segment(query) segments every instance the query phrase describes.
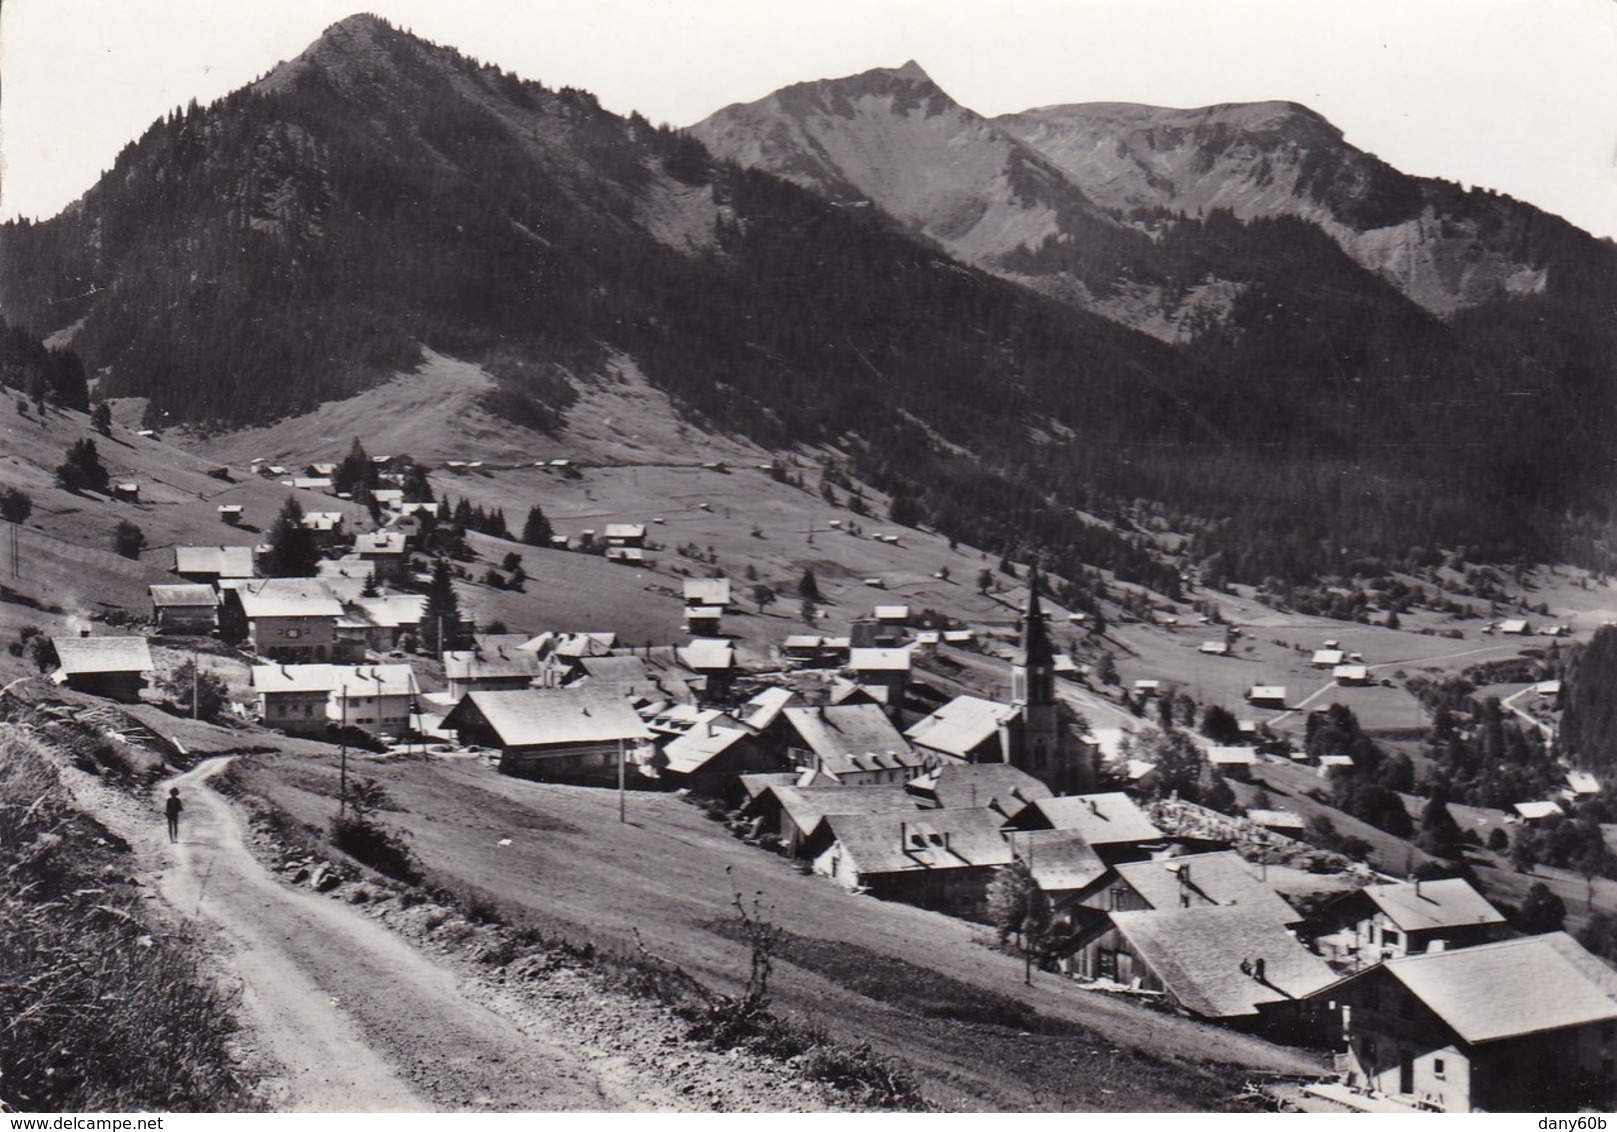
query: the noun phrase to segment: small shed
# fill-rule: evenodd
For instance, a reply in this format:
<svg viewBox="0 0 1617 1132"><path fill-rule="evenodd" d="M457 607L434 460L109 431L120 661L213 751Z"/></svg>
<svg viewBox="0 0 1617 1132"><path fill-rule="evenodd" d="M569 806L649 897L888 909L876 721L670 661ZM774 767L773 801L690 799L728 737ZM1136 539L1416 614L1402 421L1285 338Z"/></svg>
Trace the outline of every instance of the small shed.
<svg viewBox="0 0 1617 1132"><path fill-rule="evenodd" d="M1287 689L1283 686L1260 686L1250 687L1245 698L1253 706L1284 710L1287 704Z"/></svg>
<svg viewBox="0 0 1617 1132"><path fill-rule="evenodd" d="M70 637L52 637L60 666L50 679L73 690L129 703L139 703L141 689L146 686L145 674L154 671L154 666L146 638L134 636Z"/></svg>
<svg viewBox="0 0 1617 1132"><path fill-rule="evenodd" d="M219 597L217 593L210 585L191 583L179 585L149 585L149 592L153 607L153 618L159 634L207 634L217 626Z"/></svg>
<svg viewBox="0 0 1617 1132"><path fill-rule="evenodd" d="M226 504L217 506L217 512L221 521L231 525L239 525L244 515L243 504Z"/></svg>

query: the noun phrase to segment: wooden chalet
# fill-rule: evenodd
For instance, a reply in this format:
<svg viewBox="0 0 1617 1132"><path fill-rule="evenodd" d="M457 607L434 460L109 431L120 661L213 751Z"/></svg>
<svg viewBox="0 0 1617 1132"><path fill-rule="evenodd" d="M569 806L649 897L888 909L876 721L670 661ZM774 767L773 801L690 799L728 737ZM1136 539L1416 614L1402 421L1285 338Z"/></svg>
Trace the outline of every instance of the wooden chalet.
<svg viewBox="0 0 1617 1132"><path fill-rule="evenodd" d="M126 703L139 703L141 690L146 686L146 675L155 669L146 638L137 636L52 637L60 666L50 679L73 690Z"/></svg>
<svg viewBox="0 0 1617 1132"><path fill-rule="evenodd" d="M500 750L499 769L504 774L550 781L609 784L617 780L620 760L633 766L646 761L649 730L628 702L616 696L599 694L584 689L548 688L468 693L444 720L443 727L457 732L461 742Z"/></svg>

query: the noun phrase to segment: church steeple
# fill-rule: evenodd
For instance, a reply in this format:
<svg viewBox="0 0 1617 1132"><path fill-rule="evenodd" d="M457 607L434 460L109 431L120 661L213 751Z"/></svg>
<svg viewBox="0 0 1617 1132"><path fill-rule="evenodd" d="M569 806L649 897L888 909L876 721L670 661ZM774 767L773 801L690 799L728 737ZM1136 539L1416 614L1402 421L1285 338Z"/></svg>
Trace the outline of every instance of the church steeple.
<svg viewBox="0 0 1617 1132"><path fill-rule="evenodd" d="M1013 659L1013 666L1053 668L1054 654L1045 624L1040 598L1040 578L1036 568L1030 570L1028 601L1025 614L1021 649Z"/></svg>

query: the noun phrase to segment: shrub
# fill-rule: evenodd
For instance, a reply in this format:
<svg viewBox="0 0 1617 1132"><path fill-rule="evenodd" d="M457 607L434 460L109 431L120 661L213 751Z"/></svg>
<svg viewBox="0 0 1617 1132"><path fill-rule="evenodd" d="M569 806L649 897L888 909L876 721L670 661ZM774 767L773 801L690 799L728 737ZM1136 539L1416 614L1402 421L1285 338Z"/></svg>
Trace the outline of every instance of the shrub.
<svg viewBox="0 0 1617 1132"><path fill-rule="evenodd" d="M420 882L420 872L413 855L400 836L371 821L366 815L345 814L332 819L330 830L333 843L346 854L382 874L412 885Z"/></svg>

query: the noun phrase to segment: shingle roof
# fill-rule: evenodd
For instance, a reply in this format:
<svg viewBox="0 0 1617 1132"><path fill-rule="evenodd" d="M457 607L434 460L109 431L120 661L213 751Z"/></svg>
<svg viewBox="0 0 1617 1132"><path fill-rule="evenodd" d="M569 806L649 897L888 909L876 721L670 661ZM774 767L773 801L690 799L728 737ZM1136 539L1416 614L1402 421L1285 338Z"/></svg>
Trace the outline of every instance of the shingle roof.
<svg viewBox="0 0 1617 1132"><path fill-rule="evenodd" d="M1035 883L1045 892L1064 892L1085 889L1105 875L1107 868L1093 848L1075 831L1047 830L1010 834L1010 844L1020 858L1027 863Z"/></svg>
<svg viewBox="0 0 1617 1132"><path fill-rule="evenodd" d="M910 727L905 733L916 744L964 759L975 748L996 735L1000 725L1013 717L1017 709L1012 706L971 696L959 696Z"/></svg>
<svg viewBox="0 0 1617 1132"><path fill-rule="evenodd" d="M216 607L218 603L217 593L211 586L202 584L162 585L149 585L149 593L154 606L167 608L190 607Z"/></svg>
<svg viewBox="0 0 1617 1132"><path fill-rule="evenodd" d="M531 678L539 672L540 660L534 653L514 648L499 647L480 651L468 650L452 650L442 654L446 679L454 681L507 678Z"/></svg>
<svg viewBox="0 0 1617 1132"><path fill-rule="evenodd" d="M1617 1019L1617 972L1579 945L1570 935L1560 932L1390 960L1381 965L1467 1041L1474 1044L1590 1023Z"/></svg>
<svg viewBox="0 0 1617 1132"><path fill-rule="evenodd" d="M389 594L375 597L357 597L353 603L369 623L377 627L398 628L416 625L420 623L426 604L426 596L413 594Z"/></svg>
<svg viewBox="0 0 1617 1132"><path fill-rule="evenodd" d="M835 815L825 818L832 834L860 876L980 866L1008 865L1014 859L1009 846L999 832L1001 817L994 811L970 809Z"/></svg>
<svg viewBox="0 0 1617 1132"><path fill-rule="evenodd" d="M699 726L677 737L664 748L668 772L676 774L691 774L700 770L713 759L751 736L750 732L736 729Z"/></svg>
<svg viewBox="0 0 1617 1132"><path fill-rule="evenodd" d="M252 686L256 692L268 694L302 692L330 693L336 686L335 666L327 664L300 664L296 665L255 665L252 669Z"/></svg>
<svg viewBox="0 0 1617 1132"><path fill-rule="evenodd" d="M265 581L239 587L234 590L241 604L244 614L249 618L274 617L341 617L344 612L342 606L317 579L270 579Z"/></svg>
<svg viewBox="0 0 1617 1132"><path fill-rule="evenodd" d="M730 581L726 578L691 578L683 581L683 595L686 603L707 606L726 606L731 602Z"/></svg>
<svg viewBox="0 0 1617 1132"><path fill-rule="evenodd" d="M1093 846L1131 842L1157 840L1163 835L1129 797L1119 792L1037 799L1032 805L1049 823L1051 828L1077 830Z"/></svg>
<svg viewBox="0 0 1617 1132"><path fill-rule="evenodd" d="M644 524L620 523L608 523L604 530L604 537L609 539L616 538L643 538L647 530Z"/></svg>
<svg viewBox="0 0 1617 1132"><path fill-rule="evenodd" d="M1504 916L1462 878L1457 877L1410 883L1373 884L1361 890L1396 926L1405 931L1420 931L1472 925L1504 923Z"/></svg>
<svg viewBox="0 0 1617 1132"><path fill-rule="evenodd" d="M773 786L770 791L793 822L805 835L810 834L829 816L834 815L894 812L916 812L915 800L905 793L901 784L882 784L869 786L829 786L819 787Z"/></svg>
<svg viewBox="0 0 1617 1132"><path fill-rule="evenodd" d="M761 690L749 699L743 707L742 718L748 725L761 731L772 725L793 698L791 689L780 687L769 687Z"/></svg>
<svg viewBox="0 0 1617 1132"><path fill-rule="evenodd" d="M811 707L786 707L783 712L788 722L807 747L824 759L869 755L910 755L909 745L888 719L881 707L874 704L843 704Z"/></svg>
<svg viewBox="0 0 1617 1132"><path fill-rule="evenodd" d="M362 533L355 536L353 552L361 555L372 554L404 554L406 538L404 532L389 530Z"/></svg>
<svg viewBox="0 0 1617 1132"><path fill-rule="evenodd" d="M1280 924L1299 923L1303 918L1271 888L1261 882L1238 855L1231 850L1183 856L1164 860L1120 864L1114 867L1118 876L1155 910L1179 909L1182 894L1190 900L1189 908L1215 905L1238 905L1265 909Z"/></svg>
<svg viewBox="0 0 1617 1132"><path fill-rule="evenodd" d="M1206 1018L1228 1018L1255 1014L1259 1004L1306 996L1336 981L1336 975L1324 961L1303 948L1265 906L1225 905L1180 909L1110 913L1112 923L1161 981L1168 992L1187 1010ZM1241 962L1263 959L1265 983L1241 972Z"/></svg>
<svg viewBox="0 0 1617 1132"><path fill-rule="evenodd" d="M146 638L135 636L68 637L52 637L59 661L59 671L66 676L104 674L109 673L154 671L154 666Z"/></svg>
<svg viewBox="0 0 1617 1132"><path fill-rule="evenodd" d="M1514 809L1523 819L1536 820L1563 814L1562 808L1556 803L1548 801L1534 801L1514 804Z"/></svg>
<svg viewBox="0 0 1617 1132"><path fill-rule="evenodd" d="M250 578L254 575L253 546L176 546L175 551L176 561L175 572L182 574L215 574L221 577L234 578Z"/></svg>
<svg viewBox="0 0 1617 1132"><path fill-rule="evenodd" d="M594 693L578 688L470 692L444 722L452 727L476 710L488 723L505 747L538 746L646 738L650 733L628 702L618 696Z"/></svg>
<svg viewBox="0 0 1617 1132"><path fill-rule="evenodd" d="M948 763L909 783L911 792L944 808L995 808L1008 818L1035 800L1054 796L1048 786L1019 769L1004 763L958 764Z"/></svg>
<svg viewBox="0 0 1617 1132"><path fill-rule="evenodd" d="M735 665L735 652L732 644L728 639L712 638L695 638L686 646L680 647L677 652L680 662L694 671L728 669Z"/></svg>

